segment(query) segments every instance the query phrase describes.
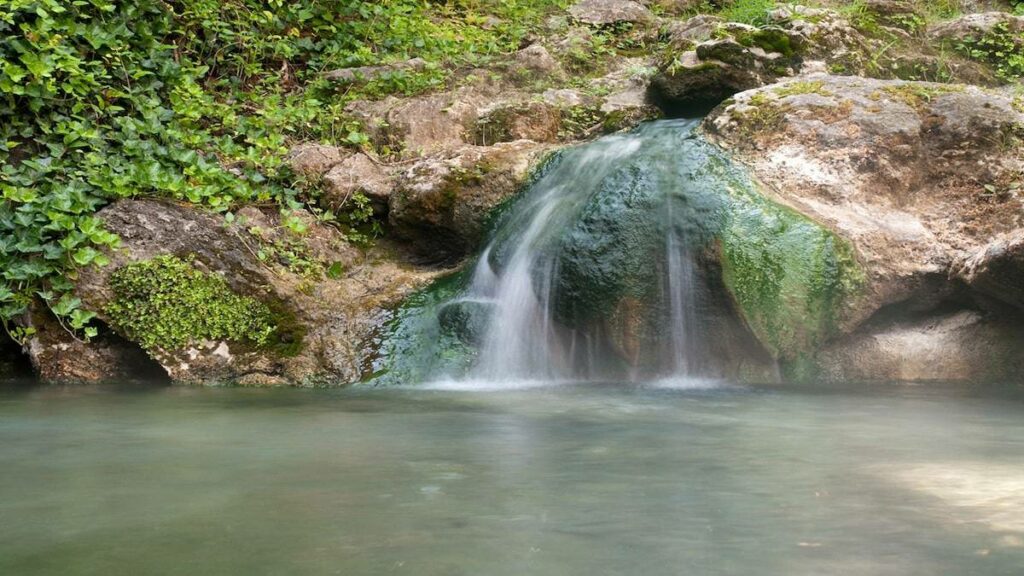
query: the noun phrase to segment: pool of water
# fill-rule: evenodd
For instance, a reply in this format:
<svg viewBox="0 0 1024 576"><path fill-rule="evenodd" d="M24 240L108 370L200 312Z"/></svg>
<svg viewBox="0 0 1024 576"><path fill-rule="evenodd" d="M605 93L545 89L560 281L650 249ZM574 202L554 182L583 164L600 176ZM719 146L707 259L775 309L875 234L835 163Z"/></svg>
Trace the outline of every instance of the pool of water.
<svg viewBox="0 0 1024 576"><path fill-rule="evenodd" d="M1024 574L1024 399L1017 393L969 392L919 387L830 390L756 389L665 383L658 386L606 385L525 386L520 389L464 390L449 384L426 389L309 390L54 388L7 389L0 395L0 574L125 574L698 575L1013 575Z"/></svg>

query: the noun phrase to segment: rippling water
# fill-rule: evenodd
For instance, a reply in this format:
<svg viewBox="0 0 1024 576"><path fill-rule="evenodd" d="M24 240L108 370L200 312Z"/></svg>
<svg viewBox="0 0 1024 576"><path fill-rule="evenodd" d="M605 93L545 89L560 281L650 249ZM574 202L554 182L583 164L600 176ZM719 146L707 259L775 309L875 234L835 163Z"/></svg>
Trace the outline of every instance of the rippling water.
<svg viewBox="0 0 1024 576"><path fill-rule="evenodd" d="M1024 573L1024 401L1019 394L981 394L908 387L864 390L756 390L682 379L651 385L523 386L518 389L464 391L454 382L418 389L326 391L161 388L142 391L95 388L38 388L0 392L0 574L109 574L720 575L1019 575Z"/></svg>

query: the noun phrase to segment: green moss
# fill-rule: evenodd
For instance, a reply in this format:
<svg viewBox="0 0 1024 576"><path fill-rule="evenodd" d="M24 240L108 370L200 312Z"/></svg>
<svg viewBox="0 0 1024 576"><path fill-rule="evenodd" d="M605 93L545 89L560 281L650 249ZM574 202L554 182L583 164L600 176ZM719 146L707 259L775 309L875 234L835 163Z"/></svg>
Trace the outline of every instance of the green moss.
<svg viewBox="0 0 1024 576"><path fill-rule="evenodd" d="M783 121L786 107L778 105L777 101L764 91L753 94L747 101L745 108L733 112L732 117L738 124L737 130L744 142L750 142L757 134L774 131L780 127Z"/></svg>
<svg viewBox="0 0 1024 576"><path fill-rule="evenodd" d="M204 340L227 340L262 346L271 344L271 337L278 329L275 315L267 304L250 297L241 296L233 292L222 277L200 271L189 260L168 255L126 265L112 273L110 283L115 299L104 309L113 326L149 351L181 349Z"/></svg>
<svg viewBox="0 0 1024 576"><path fill-rule="evenodd" d="M778 358L794 360L813 351L835 333L839 311L856 294L863 282L863 274L855 260L853 248L830 231L795 211L766 199L753 185L739 177L733 177L728 189L731 200L723 229L719 237L724 281L751 329L763 344Z"/></svg>
<svg viewBox="0 0 1024 576"><path fill-rule="evenodd" d="M900 101L916 109L920 110L926 107L936 97L946 94L961 92L965 89L961 86L929 85L908 83L894 86L889 86L882 88L883 92L891 97Z"/></svg>
<svg viewBox="0 0 1024 576"><path fill-rule="evenodd" d="M796 55L796 50L788 34L784 30L777 28L761 28L751 32L741 31L733 32L733 36L737 42L746 47L758 47L762 49L767 53L781 53L784 57L789 58Z"/></svg>
<svg viewBox="0 0 1024 576"><path fill-rule="evenodd" d="M772 90L780 97L786 97L804 94L817 94L825 96L832 96L833 93L825 89L823 81L796 81L783 84L777 87Z"/></svg>

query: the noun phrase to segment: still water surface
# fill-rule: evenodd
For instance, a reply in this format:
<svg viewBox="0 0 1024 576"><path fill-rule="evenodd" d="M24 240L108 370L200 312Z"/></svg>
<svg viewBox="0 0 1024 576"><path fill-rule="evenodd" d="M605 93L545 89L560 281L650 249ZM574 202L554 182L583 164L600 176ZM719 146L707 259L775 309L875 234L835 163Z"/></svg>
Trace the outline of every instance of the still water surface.
<svg viewBox="0 0 1024 576"><path fill-rule="evenodd" d="M1019 394L965 393L922 388L839 390L639 387L628 385L587 385L480 391L451 389L315 390L40 388L0 391L0 575L146 574L677 575L1024 575L1024 401Z"/></svg>

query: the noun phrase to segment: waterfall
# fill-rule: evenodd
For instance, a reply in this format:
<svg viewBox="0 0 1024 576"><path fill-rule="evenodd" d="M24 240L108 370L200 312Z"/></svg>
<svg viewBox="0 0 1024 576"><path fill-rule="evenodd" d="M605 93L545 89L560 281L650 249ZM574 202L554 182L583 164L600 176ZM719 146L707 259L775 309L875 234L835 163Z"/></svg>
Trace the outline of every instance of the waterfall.
<svg viewBox="0 0 1024 576"><path fill-rule="evenodd" d="M556 302L562 281L559 264L564 252L577 247L565 244L563 235L593 202L596 195L620 192L606 187L613 173L638 165L652 166L673 161L675 137L665 141L666 130L681 138L692 130L695 122L672 122L647 127L632 133L612 136L570 152L558 166L535 183L528 198L485 249L477 263L466 297L491 306L491 317L469 377L484 380L557 380L602 377L602 354L608 353L601 325L569 327L556 316ZM698 287L695 282L694 262L698 246L689 246L684 226L676 225L677 210L671 200L678 178L656 178L643 219L662 219L663 262L652 261L649 265L660 270L664 287L664 325L659 327L664 339L664 351L657 360L663 373L694 376L700 363L689 357L698 348L692 343L699 338L696 306ZM504 261L497 265L492 255L505 251Z"/></svg>
<svg viewBox="0 0 1024 576"><path fill-rule="evenodd" d="M498 217L487 242L471 269L434 287L400 312L384 356L392 363L374 368L398 383L441 378L478 382L616 380L717 377L749 345L749 334L737 318L712 266L715 235L720 228L728 199L726 178L718 168L727 165L719 153L693 133L698 121L674 120L648 123L628 133L617 134L562 151Z"/></svg>

